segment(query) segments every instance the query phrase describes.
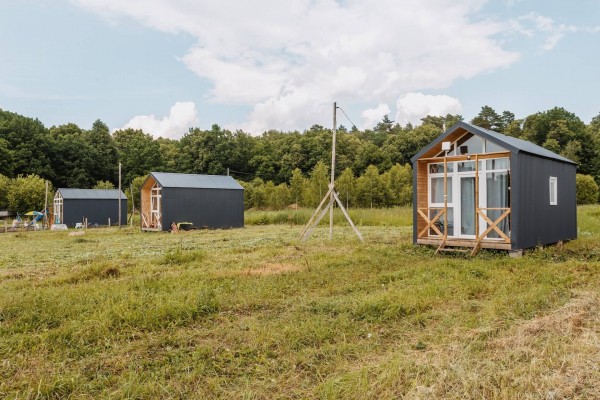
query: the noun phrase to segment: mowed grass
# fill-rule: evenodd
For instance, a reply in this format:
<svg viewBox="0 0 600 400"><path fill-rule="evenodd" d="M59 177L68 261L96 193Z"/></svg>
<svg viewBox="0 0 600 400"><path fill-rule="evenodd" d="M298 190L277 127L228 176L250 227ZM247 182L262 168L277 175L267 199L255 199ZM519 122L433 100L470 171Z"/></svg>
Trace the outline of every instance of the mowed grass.
<svg viewBox="0 0 600 400"><path fill-rule="evenodd" d="M501 253L483 251L475 258L433 255L433 249L411 245L410 209L356 210L354 216L366 240L361 244L340 220L331 242L326 227L319 227L305 244L297 242L301 227L288 221L275 225L249 225L244 229L190 232L181 234L145 233L130 229L96 229L71 238L66 232L36 232L0 234L0 398L233 398L252 399L297 398L341 399L452 398L546 399L547 398L600 398L600 206L579 207L579 240L567 243L563 249L551 247L529 251L518 260Z"/></svg>

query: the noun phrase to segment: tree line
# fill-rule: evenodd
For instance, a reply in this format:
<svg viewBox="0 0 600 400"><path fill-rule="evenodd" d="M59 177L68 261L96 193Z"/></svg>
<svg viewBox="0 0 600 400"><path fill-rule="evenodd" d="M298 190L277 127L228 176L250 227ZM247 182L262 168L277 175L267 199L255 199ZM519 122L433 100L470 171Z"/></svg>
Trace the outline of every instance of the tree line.
<svg viewBox="0 0 600 400"><path fill-rule="evenodd" d="M52 187L89 188L117 184L118 162L122 163L124 187L134 186L134 194L146 175L152 171L209 174L232 174L246 189L246 207L281 208L290 204L312 207L327 187L331 146L332 130L316 124L304 131L283 132L272 129L259 136L252 136L240 130L233 132L216 125L207 130L192 127L179 140L156 138L140 130L124 129L111 133L107 125L98 119L88 130L71 123L47 128L39 120L0 109L0 208L22 212L27 205L16 202L18 186L30 187L35 177L52 182ZM460 115L426 116L418 126L396 124L386 116L371 129L358 130L354 125L349 129L342 125L338 128L336 176L341 197L352 207L379 207L406 204L411 201L411 184L410 158L442 132L444 126L449 127L464 118ZM577 162L579 174L591 176L596 183L600 182L600 113L587 125L573 113L558 107L518 119L509 111L498 112L485 105L470 122L481 127L533 142Z"/></svg>

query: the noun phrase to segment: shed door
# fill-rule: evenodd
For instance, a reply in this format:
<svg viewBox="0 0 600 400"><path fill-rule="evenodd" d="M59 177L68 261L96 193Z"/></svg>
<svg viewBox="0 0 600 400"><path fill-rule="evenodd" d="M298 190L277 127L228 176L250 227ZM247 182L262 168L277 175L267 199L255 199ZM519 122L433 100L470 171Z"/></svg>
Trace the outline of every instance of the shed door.
<svg viewBox="0 0 600 400"><path fill-rule="evenodd" d="M63 222L63 199L61 195L57 192L54 199L54 224L62 224Z"/></svg>
<svg viewBox="0 0 600 400"><path fill-rule="evenodd" d="M150 215L151 223L150 221L151 226L161 229L162 227L162 191L160 187L156 182L151 190L151 209Z"/></svg>

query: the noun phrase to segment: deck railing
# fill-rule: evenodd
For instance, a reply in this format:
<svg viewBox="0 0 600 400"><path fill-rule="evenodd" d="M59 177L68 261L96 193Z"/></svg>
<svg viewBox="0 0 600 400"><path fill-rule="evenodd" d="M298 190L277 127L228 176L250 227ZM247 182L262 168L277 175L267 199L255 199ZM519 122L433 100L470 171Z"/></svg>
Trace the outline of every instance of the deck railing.
<svg viewBox="0 0 600 400"><path fill-rule="evenodd" d="M506 243L510 243L510 238L498 225L509 216L511 212L511 207L499 207L497 208L477 208L476 212L489 226L479 235L474 240L478 242L487 239L497 240L500 239ZM417 237L422 238L430 236L428 233L430 229L434 231L434 233L443 238L447 237L447 227L445 227L445 220L439 221L447 213L447 209L443 207L424 207L417 209L418 213L423 219L427 225L418 233ZM487 212L489 211L503 211L501 215L493 221L488 217ZM499 238L487 238L487 235L494 230L499 236ZM430 210L439 210L433 218L430 217Z"/></svg>
<svg viewBox="0 0 600 400"><path fill-rule="evenodd" d="M505 243L510 243L510 238L499 228L498 224L508 217L511 212L511 207L501 207L497 208L477 208L477 215L481 216L485 220L489 227L477 237L477 241L484 240L489 233L493 230L496 232ZM493 221L487 216L487 211L504 211L501 215Z"/></svg>
<svg viewBox="0 0 600 400"><path fill-rule="evenodd" d="M445 207L428 207L423 208L418 208L417 210L419 215L424 219L427 224L427 226L418 233L418 239L430 235L424 235L431 229L435 232L440 236L445 236L447 233L447 227L444 227L444 232L443 234L436 224L441 224L439 221L442 216L446 215L447 211ZM441 210L434 217L430 219L429 214L429 210Z"/></svg>

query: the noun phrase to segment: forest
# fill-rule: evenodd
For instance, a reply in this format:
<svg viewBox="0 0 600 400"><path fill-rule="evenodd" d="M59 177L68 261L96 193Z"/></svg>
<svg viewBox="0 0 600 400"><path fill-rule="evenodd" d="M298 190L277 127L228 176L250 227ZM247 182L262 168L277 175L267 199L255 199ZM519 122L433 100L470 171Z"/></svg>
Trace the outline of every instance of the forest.
<svg viewBox="0 0 600 400"><path fill-rule="evenodd" d="M127 196L139 196L139 187L150 171L208 174L231 174L246 188L246 208L281 209L290 205L315 206L327 190L331 152L331 129L316 124L302 132L268 131L259 136L253 136L240 130L233 132L214 124L209 131L191 127L179 140L156 138L142 130L124 129L111 132L105 123L98 119L88 130L71 123L47 128L40 120L0 109L0 209L21 212L44 207L44 180L50 181L53 189L61 187L80 188L113 188L118 183L118 164L122 162L122 184ZM385 116L371 129L360 130L353 126L349 129L341 124L338 129L337 142L336 186L343 201L350 207L386 207L409 204L412 199L412 176L410 158L448 127L464 118L460 115L426 116L419 125L399 125ZM597 202L600 177L600 113L587 125L576 115L559 106L518 120L511 111L497 112L491 107L485 106L470 122L478 126L530 141L578 162L578 202L583 203Z"/></svg>

